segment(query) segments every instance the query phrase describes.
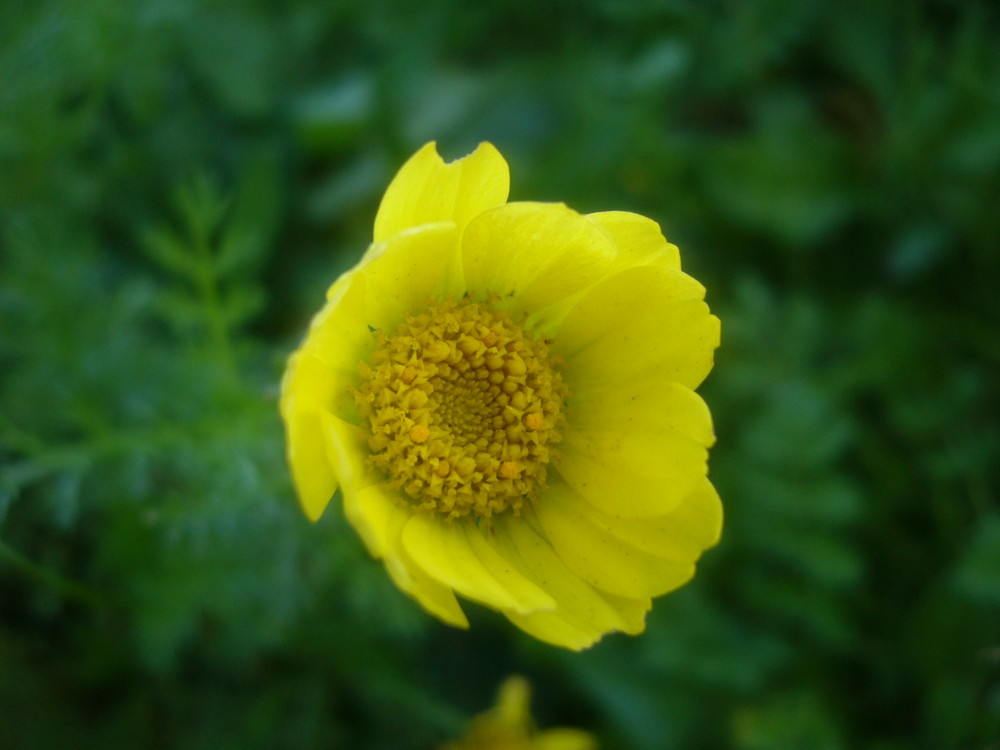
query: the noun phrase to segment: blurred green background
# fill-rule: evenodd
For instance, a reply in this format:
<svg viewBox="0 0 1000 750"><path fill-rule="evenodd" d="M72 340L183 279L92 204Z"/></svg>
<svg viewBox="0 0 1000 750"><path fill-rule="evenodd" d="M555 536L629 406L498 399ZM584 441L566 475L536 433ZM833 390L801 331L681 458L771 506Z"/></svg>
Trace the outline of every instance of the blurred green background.
<svg viewBox="0 0 1000 750"><path fill-rule="evenodd" d="M540 725L574 725L597 733L603 748L806 749L1000 748L1000 72L1000 12L991 2L858 0L591 0L198 2L191 0L21 2L0 0L0 746L7 748L427 748L456 736L512 671L531 678ZM514 199L562 200L581 211L628 209L658 219L723 321L723 346L704 390L719 433L711 470L727 508L725 535L690 586L657 602L643 637L612 636L580 656L530 641L493 613L470 605L470 633L438 625L395 589L334 508L314 527L297 510L285 465L276 397L281 370L331 280L365 249L380 194L404 158L431 138L452 159L491 139L511 161Z"/></svg>

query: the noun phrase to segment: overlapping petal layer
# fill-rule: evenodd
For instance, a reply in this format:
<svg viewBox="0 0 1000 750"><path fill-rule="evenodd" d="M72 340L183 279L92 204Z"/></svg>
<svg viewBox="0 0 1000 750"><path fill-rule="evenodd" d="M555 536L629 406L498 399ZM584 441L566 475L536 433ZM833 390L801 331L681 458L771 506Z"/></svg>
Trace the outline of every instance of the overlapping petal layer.
<svg viewBox="0 0 1000 750"><path fill-rule="evenodd" d="M642 628L642 617L649 608L649 598L635 600L608 598L570 569L555 551L549 539L527 518L510 517L498 520L495 526L498 547L506 559L510 560L527 577L549 593L557 602L557 608L528 613L504 612L509 619L527 632L544 641L578 650L589 646L609 631L640 632Z"/></svg>
<svg viewBox="0 0 1000 750"><path fill-rule="evenodd" d="M603 591L625 597L644 597L661 595L685 583L694 574L694 563L702 551L716 540L721 519L716 496L708 490L695 491L672 513L649 519L632 519L617 517L595 508L560 481L549 487L545 502L537 504L536 515L549 541L566 564L585 581ZM697 525L682 523L694 518Z"/></svg>
<svg viewBox="0 0 1000 750"><path fill-rule="evenodd" d="M699 283L679 270L657 266L630 267L608 277L588 291L565 319L554 342L554 351L566 358L566 372L579 394L589 387L644 378L680 383L694 389L702 382L713 365L713 354L719 343L719 320L710 314L703 300L705 290Z"/></svg>
<svg viewBox="0 0 1000 750"><path fill-rule="evenodd" d="M463 233L462 250L466 288L474 293L498 295L503 300L511 300L523 311L541 310L581 290L605 275L616 258L616 249L611 237L596 224L561 204L513 203L484 212L471 221Z"/></svg>
<svg viewBox="0 0 1000 750"><path fill-rule="evenodd" d="M616 271L639 265L657 265L667 268L681 269L679 250L675 245L668 243L656 222L646 217L634 213L619 211L591 213L586 218L597 224L609 234L616 246L616 255L612 270Z"/></svg>
<svg viewBox="0 0 1000 750"><path fill-rule="evenodd" d="M628 517L661 515L672 510L707 472L707 449L714 441L710 415L702 399L691 390L677 383L642 379L600 389L589 389L572 404L556 468L567 484L589 502L608 513Z"/></svg>
<svg viewBox="0 0 1000 750"><path fill-rule="evenodd" d="M431 576L446 583L465 596L497 609L525 613L543 609L552 609L555 605L553 598L518 571L511 562L497 549L495 540L490 533L467 521L445 523L427 514L417 514L410 519L403 532L403 544L411 558Z"/></svg>

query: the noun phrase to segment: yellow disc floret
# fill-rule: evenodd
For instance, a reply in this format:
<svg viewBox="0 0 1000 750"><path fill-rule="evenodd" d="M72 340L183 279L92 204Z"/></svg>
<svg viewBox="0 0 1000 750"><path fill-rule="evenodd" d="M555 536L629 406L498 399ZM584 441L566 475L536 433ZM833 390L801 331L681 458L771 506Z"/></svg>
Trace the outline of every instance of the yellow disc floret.
<svg viewBox="0 0 1000 750"><path fill-rule="evenodd" d="M355 394L361 416L370 429L371 461L393 487L401 489L418 509L435 512L450 518L469 515L484 518L509 510L515 513L545 485L546 468L559 435L566 389L543 341L531 338L509 313L470 301L431 303L423 312L408 317L390 336L378 331L377 348L369 363L362 366L362 384Z"/></svg>

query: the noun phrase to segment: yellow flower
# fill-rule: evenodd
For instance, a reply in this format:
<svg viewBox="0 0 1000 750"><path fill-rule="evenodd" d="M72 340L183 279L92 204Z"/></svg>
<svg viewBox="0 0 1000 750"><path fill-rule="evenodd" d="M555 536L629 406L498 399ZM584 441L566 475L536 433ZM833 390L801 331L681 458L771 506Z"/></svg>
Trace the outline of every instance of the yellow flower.
<svg viewBox="0 0 1000 750"><path fill-rule="evenodd" d="M336 279L302 346L292 356L283 382L281 404L292 474L302 508L315 521L340 487L346 516L398 586L439 619L459 627L469 626L455 593L497 610L535 638L572 649L583 649L610 631L640 634L652 600L691 579L698 558L720 536L721 504L707 477L707 450L715 440L708 408L694 391L712 367L720 326L703 301L704 287L681 271L678 250L664 239L655 221L623 211L581 215L561 204L507 202L510 175L505 160L488 142L457 162L445 164L431 142L409 159L389 186L375 218L374 241L356 267Z"/></svg>
<svg viewBox="0 0 1000 750"><path fill-rule="evenodd" d="M443 746L440 750L597 750L596 742L590 734L581 730L569 728L557 728L541 731L535 729L529 710L530 688L526 680L515 676L507 679L500 689L496 706L473 719L465 736L460 740Z"/></svg>

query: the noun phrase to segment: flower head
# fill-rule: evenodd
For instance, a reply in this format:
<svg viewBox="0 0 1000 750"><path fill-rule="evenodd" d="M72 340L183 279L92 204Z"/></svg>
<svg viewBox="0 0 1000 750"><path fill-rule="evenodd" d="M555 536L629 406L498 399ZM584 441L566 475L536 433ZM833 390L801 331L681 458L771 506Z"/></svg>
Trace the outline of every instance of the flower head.
<svg viewBox="0 0 1000 750"><path fill-rule="evenodd" d="M690 580L700 553L719 539L722 505L707 478L707 451L714 439L709 411L694 390L711 370L720 326L703 301L705 288L681 271L678 249L666 241L654 221L624 211L581 215L561 204L507 203L509 176L506 162L490 143L454 163L444 163L432 142L413 155L390 184L376 216L373 243L356 266L335 281L305 340L289 361L281 398L292 475L302 507L310 519L318 519L339 487L346 516L398 586L434 615L453 626L468 627L455 593L500 611L519 627L544 641L575 649L585 648L609 631L641 632L653 598Z"/></svg>
<svg viewBox="0 0 1000 750"><path fill-rule="evenodd" d="M530 711L530 686L523 677L514 676L507 679L500 687L496 705L490 710L475 717L472 721L465 736L460 740L443 746L440 750L596 750L597 745L592 735L579 729L569 728L556 728L540 731L535 728Z"/></svg>

